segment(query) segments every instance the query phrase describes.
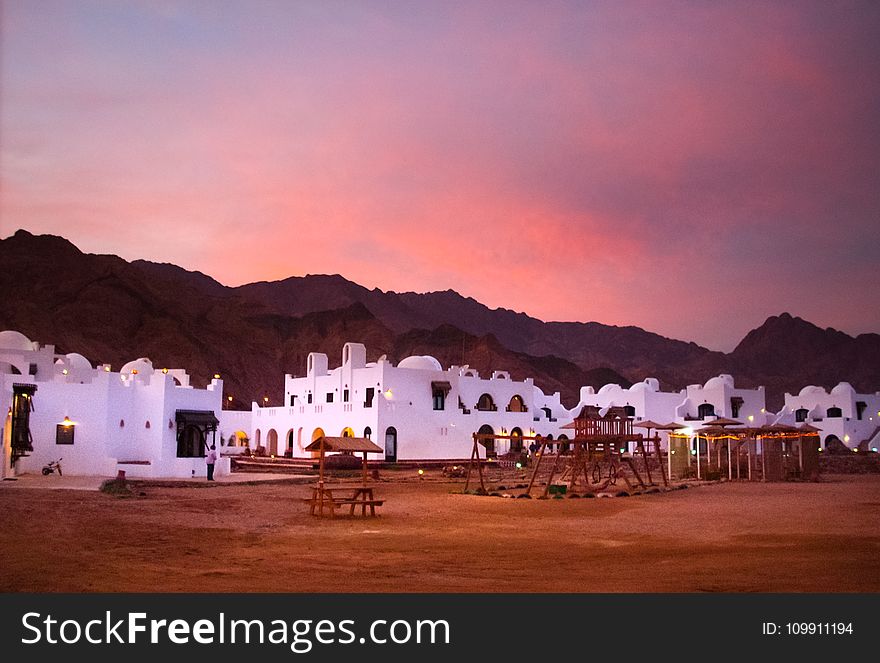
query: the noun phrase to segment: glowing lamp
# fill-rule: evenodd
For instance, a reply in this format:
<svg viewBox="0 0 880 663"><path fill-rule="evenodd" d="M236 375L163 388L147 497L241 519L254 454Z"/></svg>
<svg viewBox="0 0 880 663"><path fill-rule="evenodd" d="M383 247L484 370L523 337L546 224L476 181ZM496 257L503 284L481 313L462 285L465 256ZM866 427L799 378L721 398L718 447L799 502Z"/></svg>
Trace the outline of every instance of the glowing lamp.
<svg viewBox="0 0 880 663"><path fill-rule="evenodd" d="M167 374L169 371L169 369L167 368L163 368L162 371L163 374Z"/></svg>
<svg viewBox="0 0 880 663"><path fill-rule="evenodd" d="M213 379L220 379L220 377L221 377L219 373L215 373L213 377L215 378Z"/></svg>
<svg viewBox="0 0 880 663"><path fill-rule="evenodd" d="M391 388L388 388L384 393L385 397L390 399L392 397L393 393Z"/></svg>
<svg viewBox="0 0 880 663"><path fill-rule="evenodd" d="M522 469L522 464L521 462L517 462L516 464L516 468L518 469Z"/></svg>
<svg viewBox="0 0 880 663"><path fill-rule="evenodd" d="M110 372L111 370L111 366L106 364L104 368L105 372Z"/></svg>
<svg viewBox="0 0 880 663"><path fill-rule="evenodd" d="M424 470L419 468L418 473L420 476L424 475Z"/></svg>
<svg viewBox="0 0 880 663"><path fill-rule="evenodd" d="M64 375L68 375L68 368L67 370L66 368L62 370L62 374Z"/></svg>
<svg viewBox="0 0 880 663"><path fill-rule="evenodd" d="M850 440L850 436L849 435L845 435L844 437L844 441L847 442L851 441Z"/></svg>
<svg viewBox="0 0 880 663"><path fill-rule="evenodd" d="M754 417L753 415L749 415L748 418L749 422L753 422L754 421Z"/></svg>
<svg viewBox="0 0 880 663"><path fill-rule="evenodd" d="M70 427L75 425L75 423L71 421L69 417L65 416L63 421L59 424L62 426L66 428Z"/></svg>
<svg viewBox="0 0 880 663"><path fill-rule="evenodd" d="M230 402L232 402L233 398L231 395L227 397L227 400Z"/></svg>

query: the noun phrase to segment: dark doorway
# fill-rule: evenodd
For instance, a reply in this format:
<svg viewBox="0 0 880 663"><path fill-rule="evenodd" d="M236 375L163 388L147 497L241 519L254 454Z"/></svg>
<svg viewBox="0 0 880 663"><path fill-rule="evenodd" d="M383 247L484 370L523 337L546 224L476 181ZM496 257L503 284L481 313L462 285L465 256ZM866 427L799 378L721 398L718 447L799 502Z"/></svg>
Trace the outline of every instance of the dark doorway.
<svg viewBox="0 0 880 663"><path fill-rule="evenodd" d="M397 433L396 428L390 427L386 430L385 439L385 462L397 462Z"/></svg>

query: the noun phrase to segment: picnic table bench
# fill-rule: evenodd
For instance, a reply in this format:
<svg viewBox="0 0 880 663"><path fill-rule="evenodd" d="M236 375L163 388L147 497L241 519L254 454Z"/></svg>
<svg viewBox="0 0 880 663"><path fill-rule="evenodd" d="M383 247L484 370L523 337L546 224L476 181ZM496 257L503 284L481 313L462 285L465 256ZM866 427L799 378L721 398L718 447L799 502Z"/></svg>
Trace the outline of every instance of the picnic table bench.
<svg viewBox="0 0 880 663"><path fill-rule="evenodd" d="M310 515L317 515L323 517L324 507L329 508L331 518L335 518L337 508L349 506L349 516L354 516L356 507L360 506L361 516L366 518L368 506L371 518L376 516L375 508L384 505L384 500L375 500L372 487L340 488L327 488L319 485L313 487L312 497L302 498L304 502L310 505ZM344 495L337 494L344 491Z"/></svg>

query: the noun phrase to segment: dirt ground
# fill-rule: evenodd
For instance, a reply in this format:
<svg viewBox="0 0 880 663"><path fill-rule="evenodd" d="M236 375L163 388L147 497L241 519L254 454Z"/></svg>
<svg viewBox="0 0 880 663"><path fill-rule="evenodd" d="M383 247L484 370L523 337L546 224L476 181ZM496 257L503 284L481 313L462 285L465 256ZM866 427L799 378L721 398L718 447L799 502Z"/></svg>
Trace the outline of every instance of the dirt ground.
<svg viewBox="0 0 880 663"><path fill-rule="evenodd" d="M306 485L278 484L139 488L146 494L122 498L96 492L0 486L0 591L8 591L435 592L827 592L880 591L880 475L835 475L816 483L724 483L658 494L608 499L520 500L457 494L463 484L434 478L378 483L375 497L387 499L379 518L322 520L310 516L300 499L308 494Z"/></svg>

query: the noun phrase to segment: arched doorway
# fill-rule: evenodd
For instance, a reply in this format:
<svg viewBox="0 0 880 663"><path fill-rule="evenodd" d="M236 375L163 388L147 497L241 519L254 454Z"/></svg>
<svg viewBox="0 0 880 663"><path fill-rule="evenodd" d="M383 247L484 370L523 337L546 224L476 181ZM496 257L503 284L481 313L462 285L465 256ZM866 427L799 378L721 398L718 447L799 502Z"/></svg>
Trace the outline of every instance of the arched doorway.
<svg viewBox="0 0 880 663"><path fill-rule="evenodd" d="M364 435L363 433L364 438L369 439L371 439L372 432L371 427L366 427L364 430Z"/></svg>
<svg viewBox="0 0 880 663"><path fill-rule="evenodd" d="M278 434L274 429L270 429L267 434L267 453L271 456L278 456Z"/></svg>
<svg viewBox="0 0 880 663"><path fill-rule="evenodd" d="M286 446L284 454L286 456L293 457L294 441L294 430L292 427L288 432L286 436Z"/></svg>
<svg viewBox="0 0 880 663"><path fill-rule="evenodd" d="M527 408L522 397L517 394L512 397L507 407L507 411L512 412L527 412Z"/></svg>
<svg viewBox="0 0 880 663"><path fill-rule="evenodd" d="M558 438L558 451L560 454L564 454L568 453L570 449L570 445L568 442L568 438L566 434L561 434Z"/></svg>
<svg viewBox="0 0 880 663"><path fill-rule="evenodd" d="M261 430L257 429L255 432L253 452L256 452L260 448L262 436L261 435Z"/></svg>
<svg viewBox="0 0 880 663"><path fill-rule="evenodd" d="M313 442L325 435L323 429L319 427L313 430L311 437L311 442ZM320 457L320 451L311 451L311 457L316 458Z"/></svg>
<svg viewBox="0 0 880 663"><path fill-rule="evenodd" d="M385 462L397 462L397 433L396 428L392 427L386 428L385 439Z"/></svg>
<svg viewBox="0 0 880 663"><path fill-rule="evenodd" d="M510 453L522 453L523 449L522 430L518 427L516 427L511 430L510 449Z"/></svg>
<svg viewBox="0 0 880 663"><path fill-rule="evenodd" d="M482 441L486 451L486 457L495 456L495 439L486 439ZM480 427L478 431L478 435L494 435L496 431L489 425L487 424Z"/></svg>
<svg viewBox="0 0 880 663"><path fill-rule="evenodd" d="M715 416L715 411L714 404L710 403L704 403L698 406L698 419L705 419L708 417Z"/></svg>

